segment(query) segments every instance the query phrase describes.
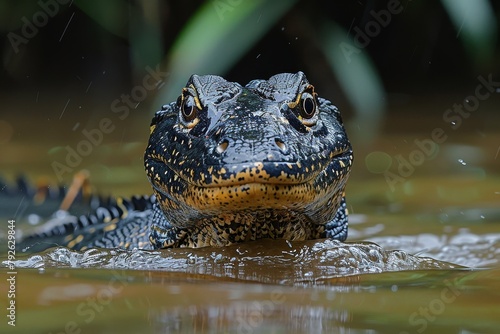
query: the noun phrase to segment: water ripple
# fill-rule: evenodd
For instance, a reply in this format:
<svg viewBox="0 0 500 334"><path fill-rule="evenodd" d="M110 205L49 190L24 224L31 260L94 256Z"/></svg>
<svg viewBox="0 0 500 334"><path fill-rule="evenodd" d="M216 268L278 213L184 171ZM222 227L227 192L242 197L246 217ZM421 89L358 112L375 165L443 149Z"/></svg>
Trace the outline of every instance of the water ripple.
<svg viewBox="0 0 500 334"><path fill-rule="evenodd" d="M24 257L12 263L18 268L96 268L150 270L228 278L228 279L247 280L263 282L280 282L284 283L313 282L320 278L406 270L447 269L460 267L459 266L425 257L414 256L399 250L386 251L375 243L347 243L331 240L314 240L299 242L291 242L280 240L263 240L220 248L189 249L185 248L156 251L133 250L129 251L113 249L91 249L84 252L80 252L61 247L53 248L41 253ZM7 265L7 261L2 262Z"/></svg>

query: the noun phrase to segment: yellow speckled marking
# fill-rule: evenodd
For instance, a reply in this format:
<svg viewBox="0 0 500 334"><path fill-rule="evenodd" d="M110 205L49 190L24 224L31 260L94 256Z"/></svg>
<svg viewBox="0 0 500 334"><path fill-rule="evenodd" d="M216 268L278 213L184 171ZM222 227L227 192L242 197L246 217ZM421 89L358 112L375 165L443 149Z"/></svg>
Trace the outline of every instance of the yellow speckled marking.
<svg viewBox="0 0 500 334"><path fill-rule="evenodd" d="M291 184L291 185L299 183L303 181L290 177L290 174L284 173L277 177L271 177L271 175L265 171L263 163L258 162L239 172L232 174L226 178L224 174L228 171L224 168L221 168L217 173L213 173L213 166L207 168L208 174L212 175L212 183L203 185L205 188L225 186L242 185L250 183L268 183ZM290 164L289 168L293 168L292 164Z"/></svg>
<svg viewBox="0 0 500 334"><path fill-rule="evenodd" d="M116 229L116 224L110 224L106 226L105 226L103 230L107 232L107 231L111 231Z"/></svg>
<svg viewBox="0 0 500 334"><path fill-rule="evenodd" d="M116 198L117 206L121 208L123 212L123 213L120 218L126 218L128 215L128 210L123 204L123 199L120 197Z"/></svg>
<svg viewBox="0 0 500 334"><path fill-rule="evenodd" d="M68 249L69 248L72 248L77 244L81 242L83 240L84 236L80 234L81 235L79 235L74 239L67 244Z"/></svg>
<svg viewBox="0 0 500 334"><path fill-rule="evenodd" d="M210 212L238 210L242 208L259 208L263 207L280 209L301 206L301 203L307 203L316 196L316 193L309 184L299 184L295 185L277 184L248 183L248 184L220 187L211 187L207 188L201 187L190 187L184 199L186 204L203 212Z"/></svg>

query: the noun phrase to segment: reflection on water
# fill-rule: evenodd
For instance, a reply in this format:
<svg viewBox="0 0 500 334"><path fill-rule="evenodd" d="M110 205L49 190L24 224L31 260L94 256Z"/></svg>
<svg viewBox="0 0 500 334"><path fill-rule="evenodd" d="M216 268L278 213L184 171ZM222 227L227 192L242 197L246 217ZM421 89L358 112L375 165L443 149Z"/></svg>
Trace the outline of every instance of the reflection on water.
<svg viewBox="0 0 500 334"><path fill-rule="evenodd" d="M463 333L490 332L500 325L500 291L496 288L500 282L499 269L472 270L454 264L390 249L366 242L342 242L326 240L295 242L276 240L261 240L222 248L176 249L157 251L129 251L94 249L83 252L72 251L65 248L53 248L39 254L18 256L16 261L19 313L29 321L18 321L18 327L26 331L47 332L64 332L65 328L91 332L96 328L108 328L109 332L174 333L321 333L404 333L441 332L445 326L448 333ZM399 242L409 247L426 246L437 235L423 234L413 237L378 237L381 243ZM462 254L475 245L470 237L451 239ZM380 228L367 228L363 232L381 233ZM59 316L46 316L55 312ZM481 253L491 253L491 248Z"/></svg>
<svg viewBox="0 0 500 334"><path fill-rule="evenodd" d="M460 269L418 270L326 278L320 280L316 286L250 283L227 281L200 274L180 275L166 271L75 269L58 269L51 268L40 271L19 269L17 275L19 290L16 298L20 315L16 329L24 332L59 333L68 328L92 333L97 327L112 333L273 333L343 333L401 333L443 332L443 326L447 327L446 333L465 333L492 332L500 326L499 290L495 288L500 282L500 270L474 271Z"/></svg>

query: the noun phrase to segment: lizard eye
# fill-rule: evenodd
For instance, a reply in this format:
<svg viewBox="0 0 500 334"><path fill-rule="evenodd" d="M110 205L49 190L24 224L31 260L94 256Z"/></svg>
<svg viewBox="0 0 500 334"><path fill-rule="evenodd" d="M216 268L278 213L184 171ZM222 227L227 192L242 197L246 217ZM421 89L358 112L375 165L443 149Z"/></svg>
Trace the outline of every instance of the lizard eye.
<svg viewBox="0 0 500 334"><path fill-rule="evenodd" d="M316 102L314 98L314 96L309 93L303 93L301 97L301 108L299 112L300 116L306 119L309 119L313 117L316 111Z"/></svg>
<svg viewBox="0 0 500 334"><path fill-rule="evenodd" d="M305 132L309 131L309 128L317 124L319 111L318 106L317 96L312 85L308 85L300 94L298 94L295 100L286 103L286 108L282 109L289 122L301 132Z"/></svg>
<svg viewBox="0 0 500 334"><path fill-rule="evenodd" d="M197 116L197 108L195 104L194 97L193 97L189 95L182 100L180 108L181 113L183 118L186 122L190 122L194 120Z"/></svg>
<svg viewBox="0 0 500 334"><path fill-rule="evenodd" d="M182 123L186 128L190 129L194 127L199 121L199 110L200 112L199 102L196 97L192 95L188 89L184 89L181 96L180 96L178 101L179 111L179 117Z"/></svg>

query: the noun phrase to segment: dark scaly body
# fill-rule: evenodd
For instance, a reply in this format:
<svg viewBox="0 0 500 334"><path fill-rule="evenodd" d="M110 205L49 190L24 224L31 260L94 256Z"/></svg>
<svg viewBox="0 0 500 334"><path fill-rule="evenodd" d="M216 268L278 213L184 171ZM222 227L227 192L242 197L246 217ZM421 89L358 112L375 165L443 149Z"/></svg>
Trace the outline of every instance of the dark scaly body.
<svg viewBox="0 0 500 334"><path fill-rule="evenodd" d="M0 179L0 217L6 221L11 220L15 221L16 238L18 249L26 249L32 252L41 251L49 247L57 245L64 245L70 248L83 249L99 245L103 247L121 247L126 248L127 242L138 245L140 240L147 248L149 244L148 235L143 236L139 233L126 233L131 229L141 225L143 230L147 230L147 218L144 224L135 224L142 217L142 213L149 215L154 203L154 196L135 196L129 199L96 196L89 187L75 186L75 182L69 186L54 186L41 179L35 186L21 175L14 184L6 182ZM134 224L126 224L129 218L134 219ZM76 173L75 179L82 177L81 173ZM121 227L112 232L118 224ZM40 227L39 222L44 222Z"/></svg>
<svg viewBox="0 0 500 334"><path fill-rule="evenodd" d="M329 238L344 240L347 236L347 214L344 195L344 190L352 162L352 151L338 109L327 100L319 98L302 72L295 74L279 74L267 80L254 80L244 87L217 76L192 76L177 101L166 105L152 119L150 140L145 153L145 169L156 196L142 198L141 202L112 215L90 215L95 221L65 236L62 243L78 249L93 247L149 248L223 246L237 242L267 238L284 238L290 240ZM118 203L104 208L110 212L122 205Z"/></svg>

